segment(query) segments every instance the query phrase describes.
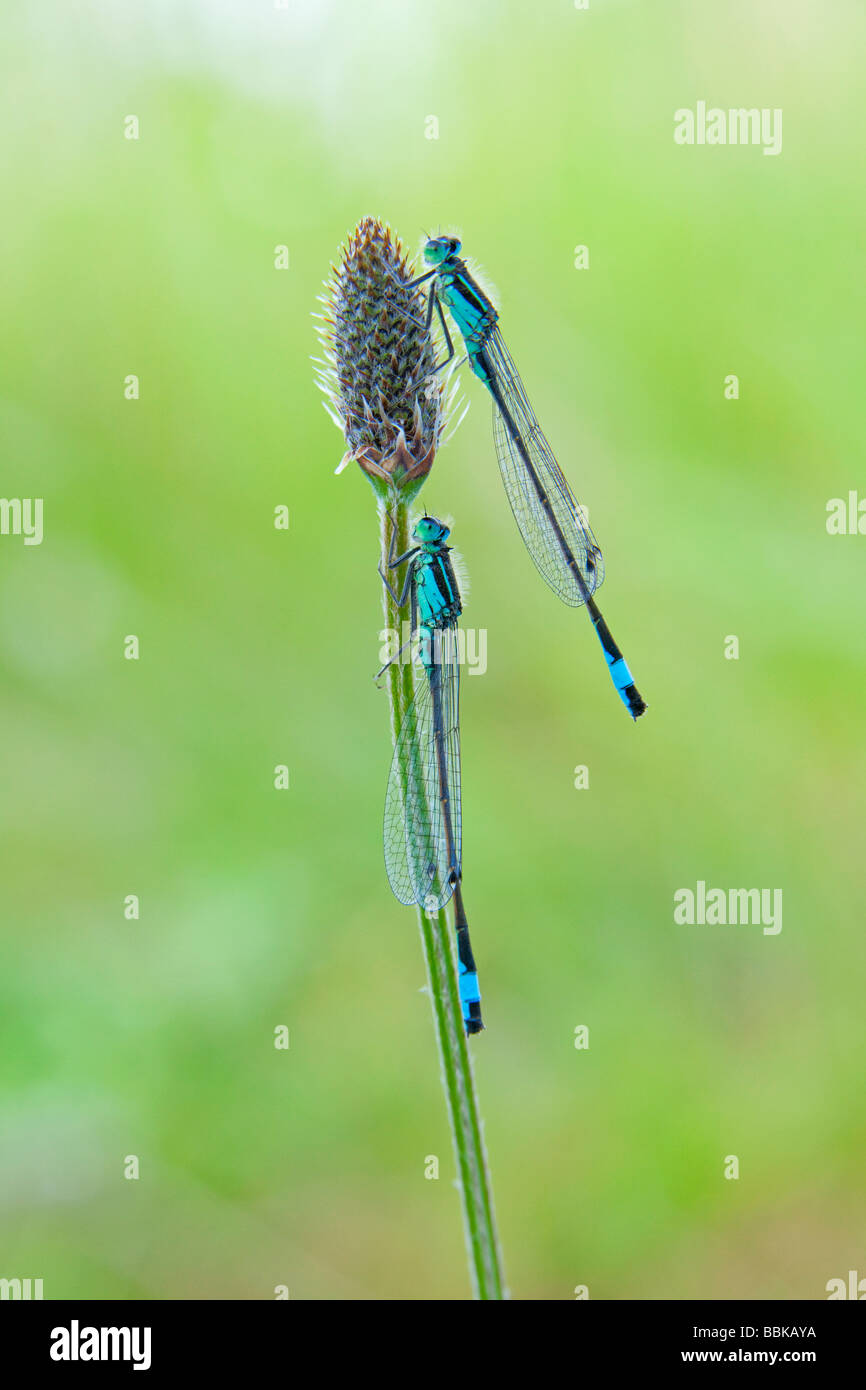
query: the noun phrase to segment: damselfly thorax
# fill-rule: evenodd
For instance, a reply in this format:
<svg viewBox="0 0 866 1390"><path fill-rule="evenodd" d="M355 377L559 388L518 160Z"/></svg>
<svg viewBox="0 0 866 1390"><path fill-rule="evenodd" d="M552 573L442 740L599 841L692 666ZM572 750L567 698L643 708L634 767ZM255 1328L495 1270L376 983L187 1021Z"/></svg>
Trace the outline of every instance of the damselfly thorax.
<svg viewBox="0 0 866 1390"><path fill-rule="evenodd" d="M449 557L447 548L443 546L434 550L422 550L416 558L413 579L418 610L419 625L432 628L446 627L456 623L462 612L461 598Z"/></svg>
<svg viewBox="0 0 866 1390"><path fill-rule="evenodd" d="M435 281L438 296L449 310L463 337L470 355L473 348L480 350L499 318L497 310L468 271L464 261L459 256L452 256L444 263Z"/></svg>

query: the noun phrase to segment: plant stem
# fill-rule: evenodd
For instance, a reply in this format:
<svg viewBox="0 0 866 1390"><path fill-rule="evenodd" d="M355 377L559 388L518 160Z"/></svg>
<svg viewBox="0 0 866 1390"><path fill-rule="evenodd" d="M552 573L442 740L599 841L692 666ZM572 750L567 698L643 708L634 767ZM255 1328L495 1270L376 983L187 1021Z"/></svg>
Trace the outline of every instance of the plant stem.
<svg viewBox="0 0 866 1390"><path fill-rule="evenodd" d="M417 909L441 1064L441 1075L450 1120L461 1195L467 1252L474 1297L485 1300L506 1298L506 1294L479 1108L462 1014L453 934L445 908L428 917L421 907ZM415 694L412 661L396 660L387 670L394 747L406 712ZM397 529L396 554L403 554L409 547L408 504L404 501L391 502L391 512ZM402 621L405 617L383 585L385 628L398 633L398 647L402 638ZM381 506L381 554L387 557L392 533L388 510Z"/></svg>

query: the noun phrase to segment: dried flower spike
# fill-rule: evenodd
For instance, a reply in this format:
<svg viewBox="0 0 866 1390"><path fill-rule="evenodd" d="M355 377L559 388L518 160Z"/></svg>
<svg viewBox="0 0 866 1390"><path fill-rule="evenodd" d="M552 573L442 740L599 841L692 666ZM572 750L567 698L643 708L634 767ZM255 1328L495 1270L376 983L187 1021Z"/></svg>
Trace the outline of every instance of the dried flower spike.
<svg viewBox="0 0 866 1390"><path fill-rule="evenodd" d="M406 288L412 276L399 238L377 218L364 218L349 237L321 298L325 310L317 326L326 359L317 363L317 380L326 397L326 409L345 435L347 452L337 472L354 458L383 499L392 488L400 489L405 501L417 491L432 466L443 428L445 387L439 377L429 375L435 365L435 346L431 331L424 327L426 301L422 290Z"/></svg>

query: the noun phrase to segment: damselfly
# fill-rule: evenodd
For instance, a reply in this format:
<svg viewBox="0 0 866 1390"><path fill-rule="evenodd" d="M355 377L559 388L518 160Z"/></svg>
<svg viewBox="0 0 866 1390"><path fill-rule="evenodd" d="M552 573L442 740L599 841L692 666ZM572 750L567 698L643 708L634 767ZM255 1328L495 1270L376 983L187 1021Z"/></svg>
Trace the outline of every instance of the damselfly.
<svg viewBox="0 0 866 1390"><path fill-rule="evenodd" d="M601 644L615 688L635 720L647 707L593 597L604 577L603 556L582 509L577 504L539 424L499 330L497 310L469 272L460 255L461 241L447 235L426 240L424 259L432 268L405 288L430 280L426 324L429 329L435 307L445 336L448 356L434 369L439 372L455 355L442 304L449 310L463 338L471 371L484 383L494 400L494 435L499 464L509 501L524 541L543 579L569 606L586 606Z"/></svg>
<svg viewBox="0 0 866 1390"><path fill-rule="evenodd" d="M453 897L458 955L460 996L465 1029L468 1035L483 1029L477 975L462 896L462 844L459 700L458 621L463 607L446 543L450 528L427 515L417 522L412 537L418 544L395 558L396 527L393 531L386 565L391 572L408 565L403 591L398 595L391 587L386 570L378 572L399 609L411 599L411 634L418 637L418 666L415 697L405 713L396 744L387 787L384 818L384 852L388 876L394 894L402 904L419 904L427 913L435 913Z"/></svg>

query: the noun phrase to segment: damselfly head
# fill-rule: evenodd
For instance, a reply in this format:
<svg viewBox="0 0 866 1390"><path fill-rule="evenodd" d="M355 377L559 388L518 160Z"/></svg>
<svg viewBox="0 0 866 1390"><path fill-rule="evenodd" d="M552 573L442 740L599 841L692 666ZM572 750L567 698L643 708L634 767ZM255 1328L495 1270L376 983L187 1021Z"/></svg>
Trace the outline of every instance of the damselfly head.
<svg viewBox="0 0 866 1390"><path fill-rule="evenodd" d="M437 545L445 541L450 534L450 529L442 522L435 518L425 515L416 522L413 534L414 538L423 544Z"/></svg>
<svg viewBox="0 0 866 1390"><path fill-rule="evenodd" d="M440 236L440 237L428 239L425 245L423 254L425 262L432 266L441 264L451 256L459 255L462 244L458 238L450 236Z"/></svg>

